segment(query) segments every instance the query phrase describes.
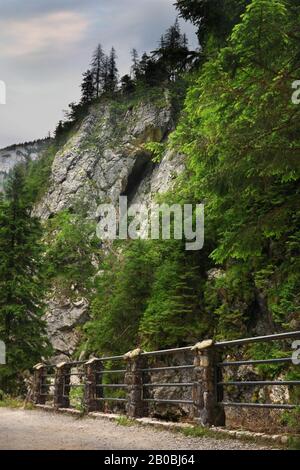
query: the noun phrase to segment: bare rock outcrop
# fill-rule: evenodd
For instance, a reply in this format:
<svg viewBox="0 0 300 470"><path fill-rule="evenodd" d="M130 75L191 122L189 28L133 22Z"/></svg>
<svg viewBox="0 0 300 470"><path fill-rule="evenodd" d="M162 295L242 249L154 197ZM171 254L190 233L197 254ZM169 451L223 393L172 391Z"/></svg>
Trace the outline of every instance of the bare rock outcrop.
<svg viewBox="0 0 300 470"><path fill-rule="evenodd" d="M90 219L96 219L97 209L100 203L112 203L117 205L120 196L128 196L129 204L142 203L150 207L157 194L166 192L171 188L177 175L184 169L184 157L166 149L159 164L152 162L152 153L146 150L145 144L149 142L166 142L169 134L174 130L173 110L167 94L156 101L141 101L131 106L109 101L92 106L88 115L77 128L62 149L56 154L53 164L48 191L34 209L34 214L43 219L47 219L63 210L77 210L77 207L85 207ZM55 352L55 359L65 359L72 356L80 339L77 326L88 320L88 303L84 302L83 306L77 306L54 295L47 305L46 319L49 337Z"/></svg>
<svg viewBox="0 0 300 470"><path fill-rule="evenodd" d="M46 139L30 143L26 143L18 145L14 145L0 150L0 193L3 189L4 183L8 176L10 172L14 167L20 163L24 163L30 160L34 161L34 160L38 159L41 154L45 149L51 140L52 139Z"/></svg>

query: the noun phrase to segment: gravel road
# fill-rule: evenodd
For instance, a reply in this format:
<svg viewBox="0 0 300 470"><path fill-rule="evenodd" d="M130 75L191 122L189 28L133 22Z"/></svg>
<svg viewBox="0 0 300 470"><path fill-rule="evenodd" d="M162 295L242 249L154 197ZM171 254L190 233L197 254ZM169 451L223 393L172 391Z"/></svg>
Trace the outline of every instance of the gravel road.
<svg viewBox="0 0 300 470"><path fill-rule="evenodd" d="M108 420L79 419L68 415L49 413L37 410L30 411L26 410L12 410L0 407L0 450L7 450L221 450L261 450L265 448L251 443L246 443L235 440L217 440L209 438L189 438L179 434L140 426L124 427Z"/></svg>

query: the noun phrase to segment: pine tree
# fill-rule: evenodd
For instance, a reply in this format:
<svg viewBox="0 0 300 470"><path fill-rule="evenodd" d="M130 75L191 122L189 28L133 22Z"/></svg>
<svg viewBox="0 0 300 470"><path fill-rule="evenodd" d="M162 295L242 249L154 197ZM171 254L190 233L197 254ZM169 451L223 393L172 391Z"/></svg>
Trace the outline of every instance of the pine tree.
<svg viewBox="0 0 300 470"><path fill-rule="evenodd" d="M134 47L134 49L132 49L131 54L132 60L131 75L133 79L137 79L139 70L139 56L137 51Z"/></svg>
<svg viewBox="0 0 300 470"><path fill-rule="evenodd" d="M91 64L92 68L92 73L94 80L94 84L96 96L96 98L99 98L102 84L103 76L103 69L105 62L105 55L102 48L101 44L99 44L96 49L93 56Z"/></svg>
<svg viewBox="0 0 300 470"><path fill-rule="evenodd" d="M106 87L105 91L109 93L113 93L116 91L118 84L118 71L116 61L117 58L115 49L113 47L108 58L106 68L107 66L107 80Z"/></svg>
<svg viewBox="0 0 300 470"><path fill-rule="evenodd" d="M59 140L62 135L64 131L64 125L62 120L60 120L57 125L55 129L54 134L55 139L57 139Z"/></svg>
<svg viewBox="0 0 300 470"><path fill-rule="evenodd" d="M175 22L160 39L159 47L152 54L158 65L161 71L163 71L166 78L174 82L179 74L187 69L188 63L193 61L193 57L195 54L190 52L188 46L188 40L186 35L181 33L178 17Z"/></svg>
<svg viewBox="0 0 300 470"><path fill-rule="evenodd" d="M163 49L164 49L166 45L165 44L165 37L163 34L160 39L160 48Z"/></svg>
<svg viewBox="0 0 300 470"><path fill-rule="evenodd" d="M135 89L135 84L131 77L128 75L126 75L121 78L121 90L124 95L128 95L134 91Z"/></svg>
<svg viewBox="0 0 300 470"><path fill-rule="evenodd" d="M94 76L92 71L90 70L89 70L83 74L83 81L81 86L82 94L81 103L84 104L88 104L92 102L95 96L95 92L97 97L98 97L98 89L95 90L94 83Z"/></svg>
<svg viewBox="0 0 300 470"><path fill-rule="evenodd" d="M42 321L43 307L42 301L44 292L41 271L42 250L39 242L41 235L41 227L38 220L30 216L31 208L26 200L24 171L23 167L17 167L10 179L7 188L6 198L2 198L0 202L0 338L5 342L7 350L7 365L2 367L0 371L0 388L7 392L18 392L22 387L21 375L23 371L28 369L38 362L46 350L44 322Z"/></svg>
<svg viewBox="0 0 300 470"><path fill-rule="evenodd" d="M145 75L147 73L147 69L149 64L150 58L150 57L146 52L144 53L143 54L141 60L139 64L139 74L141 75Z"/></svg>
<svg viewBox="0 0 300 470"><path fill-rule="evenodd" d="M188 48L189 44L188 39L186 33L184 33L182 39L182 45L184 48Z"/></svg>
<svg viewBox="0 0 300 470"><path fill-rule="evenodd" d="M177 18L174 24L167 31L164 37L165 48L168 49L175 49L180 48L183 44L183 36L181 35L181 31L178 18Z"/></svg>
<svg viewBox="0 0 300 470"><path fill-rule="evenodd" d="M104 93L108 91L109 86L108 81L109 83L109 59L106 55L103 62L103 69L102 67L101 77L102 89Z"/></svg>
<svg viewBox="0 0 300 470"><path fill-rule="evenodd" d="M163 64L159 63L152 57L151 57L146 53L144 53L138 65L137 72L137 80L144 83L146 85L151 86L155 86L160 84L165 80L166 74Z"/></svg>

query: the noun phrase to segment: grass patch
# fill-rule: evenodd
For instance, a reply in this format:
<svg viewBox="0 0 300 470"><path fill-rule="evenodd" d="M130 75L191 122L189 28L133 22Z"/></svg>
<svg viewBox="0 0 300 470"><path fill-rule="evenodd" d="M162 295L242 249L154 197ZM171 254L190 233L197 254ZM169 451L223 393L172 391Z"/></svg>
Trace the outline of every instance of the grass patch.
<svg viewBox="0 0 300 470"><path fill-rule="evenodd" d="M75 409L76 410L81 412L82 414L85 413L84 394L84 385L81 385L83 386L71 388L69 398L70 396L70 407Z"/></svg>
<svg viewBox="0 0 300 470"><path fill-rule="evenodd" d="M194 426L196 427L190 426L192 427L182 428L178 428L178 431L187 437L200 438L207 437L217 439L226 439L230 436L228 436L222 433L217 433L213 431L210 430L210 429L199 426Z"/></svg>
<svg viewBox="0 0 300 470"><path fill-rule="evenodd" d="M29 402L30 403L25 404L25 400L20 397L12 397L5 395L0 395L0 408L4 408L19 409L23 408L27 410L32 410L35 408L33 404Z"/></svg>
<svg viewBox="0 0 300 470"><path fill-rule="evenodd" d="M22 408L24 406L24 402L21 400L17 398L11 398L7 397L0 401L0 407L5 408L3 407L16 409L18 408Z"/></svg>
<svg viewBox="0 0 300 470"><path fill-rule="evenodd" d="M294 409L295 410L287 411L285 412L282 417L282 424L290 428L295 434L300 433L300 408L299 406ZM295 399L299 399L298 395Z"/></svg>
<svg viewBox="0 0 300 470"><path fill-rule="evenodd" d="M288 445L288 449L291 450L300 450L300 437L291 437L289 440Z"/></svg>
<svg viewBox="0 0 300 470"><path fill-rule="evenodd" d="M266 440L262 442L261 438L257 438L253 436L249 435L243 435L237 436L229 434L225 432L217 432L211 429L198 426L194 426L196 427L191 426L186 428L179 428L178 431L179 432L187 437L198 438L209 438L217 440L236 440L260 445L264 445L270 448L284 448L284 445L277 442L276 443L272 443Z"/></svg>
<svg viewBox="0 0 300 470"><path fill-rule="evenodd" d="M125 416L121 416L117 418L116 423L120 426L129 427L133 426L137 424L134 420L130 419Z"/></svg>

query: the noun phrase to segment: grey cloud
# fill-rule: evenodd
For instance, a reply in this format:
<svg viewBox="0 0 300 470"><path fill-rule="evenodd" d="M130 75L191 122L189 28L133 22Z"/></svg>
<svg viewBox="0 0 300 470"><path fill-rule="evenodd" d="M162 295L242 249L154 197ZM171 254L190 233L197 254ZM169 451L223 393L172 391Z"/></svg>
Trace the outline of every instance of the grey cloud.
<svg viewBox="0 0 300 470"><path fill-rule="evenodd" d="M23 18L30 18L49 13L57 11L68 10L88 10L96 7L100 4L99 0L0 0L0 5L1 17L5 17L7 19L14 18L12 19Z"/></svg>
<svg viewBox="0 0 300 470"><path fill-rule="evenodd" d="M81 75L89 65L92 51L100 41L108 52L113 44L117 50L120 73L126 73L130 66L130 51L134 46L141 52L154 50L162 32L175 20L177 14L173 5L174 0L9 0L0 0L1 23L8 27L0 28L0 80L6 81L8 90L6 106L0 105L0 147L13 143L45 136L56 125L68 103L79 98ZM197 47L197 42L192 25L182 22L183 30L188 34L192 46ZM9 33L8 24L15 24L16 30ZM58 14L59 22L50 22Z"/></svg>

